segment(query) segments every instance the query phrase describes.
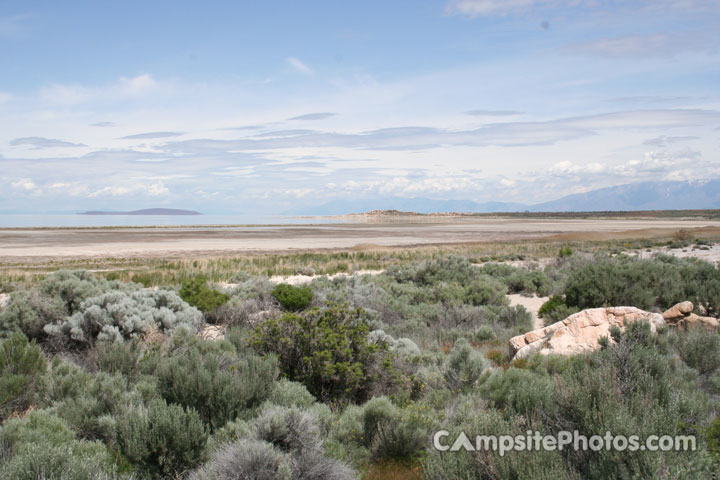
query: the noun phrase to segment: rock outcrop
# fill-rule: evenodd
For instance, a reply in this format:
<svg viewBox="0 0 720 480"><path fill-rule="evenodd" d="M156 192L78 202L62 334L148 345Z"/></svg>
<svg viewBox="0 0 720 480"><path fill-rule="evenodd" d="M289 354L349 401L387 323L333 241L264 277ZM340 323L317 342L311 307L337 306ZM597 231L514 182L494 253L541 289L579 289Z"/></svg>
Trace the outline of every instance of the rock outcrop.
<svg viewBox="0 0 720 480"><path fill-rule="evenodd" d="M529 357L532 353L570 355L591 352L600 348L599 339L605 337L610 337L609 331L612 326L616 326L624 331L626 325L639 320L648 320L653 331L666 324L662 315L645 311L634 307L620 307L596 308L584 310L570 316L564 320L510 339L510 353L517 359Z"/></svg>
<svg viewBox="0 0 720 480"><path fill-rule="evenodd" d="M720 323L717 318L697 315L693 313L694 307L693 303L689 301L685 301L676 305L665 311L662 315L666 322L671 326L684 329L699 327L711 330L716 330L720 328Z"/></svg>
<svg viewBox="0 0 720 480"><path fill-rule="evenodd" d="M683 329L699 327L711 330L720 330L720 324L716 318L700 316L693 313L694 307L693 302L685 301L675 305L661 314L648 312L634 307L615 307L587 309L572 315L564 320L510 339L510 354L516 359L525 358L535 353L569 355L590 352L600 348L599 340L603 337L610 337L609 329L616 325L623 332L626 325L638 320L648 320L653 331L664 325Z"/></svg>

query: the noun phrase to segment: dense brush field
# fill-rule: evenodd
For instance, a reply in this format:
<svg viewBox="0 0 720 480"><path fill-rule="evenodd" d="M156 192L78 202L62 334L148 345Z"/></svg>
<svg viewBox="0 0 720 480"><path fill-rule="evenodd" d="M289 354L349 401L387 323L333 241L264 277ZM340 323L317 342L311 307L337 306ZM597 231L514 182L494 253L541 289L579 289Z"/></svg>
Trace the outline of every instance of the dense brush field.
<svg viewBox="0 0 720 480"><path fill-rule="evenodd" d="M510 362L507 339L532 329L532 317L522 306L509 306L508 292L551 297L541 313L548 324L584 308L625 304L657 312L688 299L709 317L720 315L720 269L704 261L663 256L641 259L621 253L645 244L565 245L525 243L482 252L462 247L216 259L145 261L97 272L43 265L51 274L30 269L6 271L1 288L11 297L0 318L0 479L101 479L178 478L200 480L260 479L336 480L353 479L560 479L709 478L720 469L720 333L664 328L653 334L646 323L637 323L597 353L572 357L537 356ZM576 430L586 435L696 435L696 452L529 451L500 454L489 452L438 452L432 448L432 435L440 429L472 435L523 435L529 429L547 434ZM301 272L322 273L383 268L383 274L315 279L307 286L275 285L268 276ZM548 262L512 266L499 260L551 256ZM204 339L200 334L209 324L223 327L223 339ZM686 242L686 248L703 248L705 243Z"/></svg>

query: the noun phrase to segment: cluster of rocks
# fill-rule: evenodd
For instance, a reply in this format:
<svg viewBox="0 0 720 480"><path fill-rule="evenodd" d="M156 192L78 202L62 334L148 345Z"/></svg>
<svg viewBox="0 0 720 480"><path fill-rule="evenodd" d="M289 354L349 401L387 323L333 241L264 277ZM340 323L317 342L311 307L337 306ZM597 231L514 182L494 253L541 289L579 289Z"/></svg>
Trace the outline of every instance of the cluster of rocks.
<svg viewBox="0 0 720 480"><path fill-rule="evenodd" d="M572 315L564 320L510 339L509 343L510 353L513 359L523 359L535 353L569 355L585 353L600 349L600 338L610 338L610 327L617 326L622 332L628 324L640 320L648 321L653 332L659 327L666 325L683 329L698 327L714 330L719 328L718 319L711 317L704 317L693 313L694 307L692 302L687 301L678 304L661 314L648 312L634 307L615 307L587 309Z"/></svg>
<svg viewBox="0 0 720 480"><path fill-rule="evenodd" d="M710 330L715 330L720 328L720 323L717 318L697 315L693 313L694 307L693 303L689 301L685 301L680 303L665 311L662 315L664 319L668 324L679 328L686 329L696 327L701 327Z"/></svg>

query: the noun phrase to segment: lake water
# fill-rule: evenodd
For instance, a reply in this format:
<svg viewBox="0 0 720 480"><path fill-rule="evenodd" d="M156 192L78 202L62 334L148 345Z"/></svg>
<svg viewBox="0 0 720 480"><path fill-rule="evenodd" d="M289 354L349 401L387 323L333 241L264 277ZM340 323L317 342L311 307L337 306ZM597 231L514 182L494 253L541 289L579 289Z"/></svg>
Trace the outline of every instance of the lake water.
<svg viewBox="0 0 720 480"><path fill-rule="evenodd" d="M302 218L283 216L213 215L166 216L116 215L37 215L16 214L12 215L0 215L0 228L45 227L103 227L126 226L178 226L207 225L261 225L284 224L316 224L339 223L339 219L321 218Z"/></svg>

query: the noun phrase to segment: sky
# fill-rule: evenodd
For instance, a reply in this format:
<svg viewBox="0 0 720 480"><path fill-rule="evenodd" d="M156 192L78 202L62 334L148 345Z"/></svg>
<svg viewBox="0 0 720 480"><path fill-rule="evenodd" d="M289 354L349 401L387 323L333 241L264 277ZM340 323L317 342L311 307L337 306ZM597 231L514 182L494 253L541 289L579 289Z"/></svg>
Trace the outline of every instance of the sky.
<svg viewBox="0 0 720 480"><path fill-rule="evenodd" d="M125 210L163 206L226 214L284 213L336 200L399 197L537 203L602 187L646 181L720 179L720 0L570 0L242 1L65 1L1 0L0 5L0 213L66 213L94 209Z"/></svg>

